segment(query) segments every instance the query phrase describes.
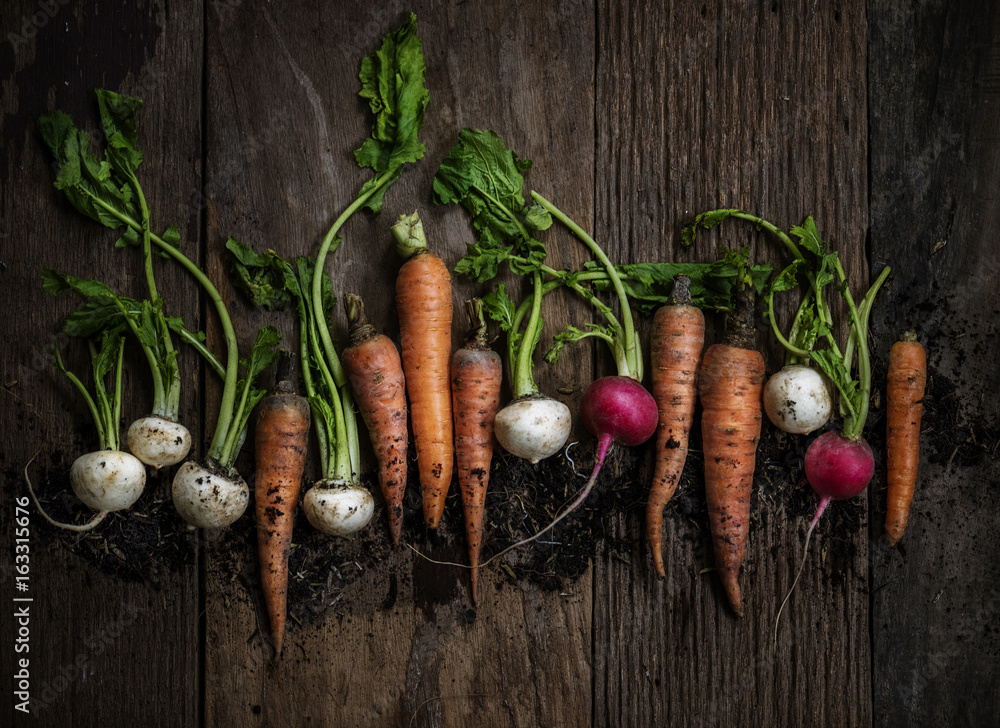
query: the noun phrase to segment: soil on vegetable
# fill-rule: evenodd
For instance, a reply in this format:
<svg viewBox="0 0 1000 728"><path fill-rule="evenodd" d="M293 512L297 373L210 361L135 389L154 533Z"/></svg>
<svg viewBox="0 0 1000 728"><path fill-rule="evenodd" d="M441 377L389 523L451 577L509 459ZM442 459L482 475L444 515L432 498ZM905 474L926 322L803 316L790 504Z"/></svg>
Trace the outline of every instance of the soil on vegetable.
<svg viewBox="0 0 1000 728"><path fill-rule="evenodd" d="M614 447L588 500L573 514L535 542L501 554L506 548L545 527L583 486L593 465L594 442L589 438L534 466L497 448L491 473L483 563L500 554L479 576L499 588L528 582L548 591L569 592L595 559L613 559L640 569L648 558L642 532L653 444L631 449ZM289 622L301 625L331 612L342 616L374 609L390 610L408 594L429 616L436 605L469 600L467 558L459 489L452 487L440 528L432 533L423 526L416 464L411 452L410 477L404 503L404 539L399 551L392 549L381 508L371 526L352 541L328 537L312 528L298 509L288 589ZM36 518L32 528L108 575L159 586L166 575L191 568L197 559L200 538L208 571L232 576L218 581L222 590L238 587L242 597L261 601L252 510L226 531L209 534L189 530L173 510L170 494L171 471L150 475L144 495L129 512L109 515L105 522L88 534L65 533ZM804 453L812 438L782 434L765 421L759 446L751 511L751 540L776 524L797 523L802 534L818 503L804 477ZM1000 436L996 423L971 422L963 415L953 382L932 369L924 402L923 442L930 464L975 465L998 451ZM884 387L876 386L865 434L876 456L876 474L868 498L840 502L828 510L816 531L829 557L844 565L852 561L870 521L880 523L884 497ZM694 428L683 478L664 515L707 568L712 561L703 482L700 433ZM33 483L51 517L81 524L93 514L73 498L68 480L69 459L62 453L47 453L46 461L30 468ZM884 382L885 361L874 361L874 382ZM252 473L250 455L243 453L241 471ZM23 479L23 471L5 472L9 482ZM363 483L377 494L373 473Z"/></svg>

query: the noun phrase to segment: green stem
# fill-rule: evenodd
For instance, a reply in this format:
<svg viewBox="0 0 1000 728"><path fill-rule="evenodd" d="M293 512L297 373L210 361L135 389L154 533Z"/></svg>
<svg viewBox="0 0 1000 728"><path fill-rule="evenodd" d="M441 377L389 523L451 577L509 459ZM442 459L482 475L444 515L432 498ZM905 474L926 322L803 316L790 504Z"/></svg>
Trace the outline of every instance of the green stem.
<svg viewBox="0 0 1000 728"><path fill-rule="evenodd" d="M169 329L162 311L162 301L159 297L156 286L153 267L149 209L141 187L136 178L132 176L133 187L136 192L142 216L141 225L143 240L144 269L150 301L156 308L156 316L160 339L162 343L165 357L170 357L174 350ZM180 370L175 367L171 380L166 386L161 400L154 399L153 413L175 421L179 412L180 396ZM155 376L160 379L158 370ZM159 369L158 365L154 368Z"/></svg>
<svg viewBox="0 0 1000 728"><path fill-rule="evenodd" d="M59 348L52 349L56 359L56 366L66 376L82 395L89 410L98 434L99 448L100 450L110 449L107 444L106 433L104 419L99 412L95 401L80 379L72 372L68 370L63 362Z"/></svg>
<svg viewBox="0 0 1000 728"><path fill-rule="evenodd" d="M515 399L537 393L539 391L533 376L533 354L535 341L538 334L542 296L542 285L541 274L536 271L532 274L532 284L531 311L520 343L520 347L516 362L512 358L512 392ZM510 333L511 338L518 329L513 329Z"/></svg>
<svg viewBox="0 0 1000 728"><path fill-rule="evenodd" d="M181 340L196 350L205 360L209 366L221 379L225 379L225 369L219 361L195 335L185 329L178 330Z"/></svg>
<svg viewBox="0 0 1000 728"><path fill-rule="evenodd" d="M172 245L166 242L156 234L150 233L150 238L157 246L185 268L203 288L212 302L219 317L226 344L227 354L223 392L215 431L206 456L219 462L232 420L239 372L239 353L234 329L223 299L206 274L192 261ZM112 215L138 232L141 232L141 225L126 215L108 205L95 196L89 195L93 201Z"/></svg>
<svg viewBox="0 0 1000 728"><path fill-rule="evenodd" d="M120 433L119 435L121 417L122 397L122 388L124 349L125 342L123 337L119 342L116 367L115 384L113 399L113 418L110 429L111 435L108 440L113 440L113 449L116 450L120 449Z"/></svg>
<svg viewBox="0 0 1000 728"><path fill-rule="evenodd" d="M634 324L628 298L621 280L613 264L604 252L591 236L548 200L533 190L531 197L571 230L591 251L606 270L614 288L619 302L621 318L621 325L612 324L618 331L623 340L625 369L619 364L619 375L631 377L641 381L643 376L643 364L640 344Z"/></svg>
<svg viewBox="0 0 1000 728"><path fill-rule="evenodd" d="M772 332L787 352L786 366L797 362L799 358L809 358L810 352L793 345L783 334L777 324L775 317L773 304L774 300L773 292L767 296L768 311ZM795 357L795 361L791 361L791 357Z"/></svg>
<svg viewBox="0 0 1000 728"><path fill-rule="evenodd" d="M338 387L346 383L346 377L340 364L327 323L322 316L322 278L327 254L341 228L349 217L359 209L393 177L389 175L376 175L377 182L366 192L360 195L349 207L344 210L331 227L322 241L316 258L311 293L313 309L316 317L319 336L331 370Z"/></svg>
<svg viewBox="0 0 1000 728"><path fill-rule="evenodd" d="M868 319L875 295L889 275L890 267L885 267L864 297L861 312L855 307L846 284L846 277L838 259L837 270L843 286L844 294L851 312L852 323L857 333L858 371L860 390L860 403L856 416L844 423L843 435L852 439L860 438L869 412L871 385L871 373L870 354L868 344Z"/></svg>

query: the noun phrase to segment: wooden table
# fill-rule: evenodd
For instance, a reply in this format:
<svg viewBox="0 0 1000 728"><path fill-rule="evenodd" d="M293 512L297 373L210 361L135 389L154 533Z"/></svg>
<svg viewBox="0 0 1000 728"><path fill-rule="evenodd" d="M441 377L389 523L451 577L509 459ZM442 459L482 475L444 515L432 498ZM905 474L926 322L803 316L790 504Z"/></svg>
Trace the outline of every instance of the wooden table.
<svg viewBox="0 0 1000 728"><path fill-rule="evenodd" d="M10 680L0 689L3 725L201 726L991 725L1000 709L1000 592L988 570L1000 560L998 473L998 230L1000 212L1000 5L982 0L916 3L556 2L266 3L231 0L178 4L17 0L0 9L2 100L0 275L5 325L2 352L2 569L6 606L0 610L0 653L5 676L28 656L34 718L15 711ZM642 539L642 503L615 516L587 571L552 588L487 569L480 605L472 612L462 570L429 563L410 549L384 554L329 607L291 623L281 663L268 662L249 514L233 533L188 537L169 507L169 479L151 479L146 506L161 505L155 527L182 544L175 564L137 564L130 580L83 557L80 537L53 530L30 507L30 653L19 652L14 612L15 500L26 496L23 469L39 447L32 478L51 499L66 484L65 469L95 441L83 404L43 351L54 345L80 352L57 331L75 301L43 293L38 271L47 265L142 295L139 256L112 248L114 234L80 217L52 188L51 160L36 131L37 115L57 106L97 130L93 86L141 96L142 182L158 226L179 225L185 250L203 265L230 304L242 345L263 322L294 332L292 313L254 310L229 284L221 245L227 235L289 256L309 254L367 176L352 160L371 122L358 93L357 66L412 9L418 14L431 98L424 129L425 159L404 171L380 216L356 215L328 268L336 291L364 290L372 318L397 335L390 291L398 264L387 237L397 213L419 208L435 247L452 266L473 236L463 211L430 204L431 177L463 126L492 128L535 165L527 185L549 193L621 261L708 259L719 246L750 245L757 259L784 260L773 240L735 223L683 252L678 231L702 209L737 205L789 228L809 214L840 253L857 291L886 263L895 276L874 307L871 344L880 362L900 330L914 326L929 349L930 377L920 486L903 546L890 548L883 537L884 471L860 500L833 506L772 648L776 610L794 575L811 507L802 479L780 488L778 462L759 462L755 516L743 581L748 608L742 621L728 611L713 574L706 522L672 505L666 513L666 581L656 580ZM538 369L540 384L575 405L583 384L610 368L603 351L585 345ZM220 387L185 353L183 411L201 451L209 438ZM219 341L215 316L181 269L163 263L157 276L172 311ZM591 320L583 306L564 296L546 304L546 338L565 323ZM149 392L138 358L130 358L125 420L140 413ZM580 265L584 250L565 234L549 234L557 265ZM405 540L427 553L435 548L414 519ZM763 327L759 339L772 370L781 365L779 351ZM486 289L457 280L456 302ZM647 451L640 450L636 478L648 473ZM122 529L130 517L115 516L105 529ZM461 535L446 556L463 559ZM870 424L882 423L878 399Z"/></svg>

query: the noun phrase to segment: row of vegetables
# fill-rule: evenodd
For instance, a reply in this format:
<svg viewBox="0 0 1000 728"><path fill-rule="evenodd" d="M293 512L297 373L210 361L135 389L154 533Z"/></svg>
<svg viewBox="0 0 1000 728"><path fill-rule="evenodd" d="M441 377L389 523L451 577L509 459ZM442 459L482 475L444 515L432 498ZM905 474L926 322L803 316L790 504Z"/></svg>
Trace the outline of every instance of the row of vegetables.
<svg viewBox="0 0 1000 728"><path fill-rule="evenodd" d="M371 136L355 153L357 163L374 173L325 235L315 258L285 259L271 249L261 254L231 237L226 246L235 284L260 307L292 306L296 312L302 396L285 376L269 396L255 381L277 358L281 336L274 326L263 326L243 358L224 298L206 274L181 251L177 227L156 234L137 174L144 155L137 149L139 100L101 89L96 92L105 141L103 157L89 149L89 137L59 110L41 116L40 129L59 166L55 185L82 214L121 233L116 245L140 249L148 292L145 301L121 296L105 284L45 268L42 282L51 294L74 290L84 301L66 320L63 331L86 340L91 354L91 389L65 366L58 350L54 361L81 393L95 421L101 449L75 460L69 477L74 491L97 514L87 524L54 524L77 530L93 529L109 512L129 508L144 490L146 468L177 466L171 492L178 513L195 528L226 528L242 515L250 502L249 487L234 467L255 410L255 504L263 585L277 651L282 641L292 524L310 443L318 453L321 476L301 499L308 521L324 533L346 536L366 527L376 512L376 501L360 481L359 413L371 439L392 543L400 545L410 429L413 433L426 527L437 529L454 475L462 494L474 602L484 534L484 504L495 440L511 454L536 462L562 451L570 434L572 415L565 403L541 393L533 377L545 296L568 289L600 313L602 321L558 332L543 359L554 365L565 347L593 337L607 343L618 372L593 381L582 396L579 420L596 438L595 464L586 485L549 525L510 548L535 540L573 512L591 493L611 445L638 446L656 434L654 474L647 506L646 531L655 570L663 578L662 513L684 469L696 402L700 401L706 492L717 570L733 611L743 614L738 577L747 543L751 489L763 410L776 428L802 436L825 427L836 406L842 426L812 439L805 456L806 477L820 499L805 544L829 502L862 493L874 475L873 453L863 438L872 385L867 326L876 294L890 274L885 268L857 302L838 255L823 242L811 218L787 232L760 217L733 208L702 213L684 230L683 243L692 246L699 232L731 219L750 222L779 241L791 260L776 276L769 265L752 265L748 250L730 250L714 262L614 264L590 234L542 194L523 195L525 173L532 167L493 132L464 128L434 177L433 201L466 208L477 238L452 270L431 250L418 214L402 215L391 234L403 262L395 282L400 346L375 330L358 295L344 295L350 342L339 352L330 333L336 303L325 260L340 246L344 223L361 208L380 213L388 187L425 152L418 138L429 97L414 15L361 64L362 93L375 117ZM923 349L910 333L889 354L887 469L889 501L886 529L893 544L902 536L914 487L925 364ZM223 382L215 431L201 463L187 459L192 436L178 421L181 381L176 340L198 353ZM171 259L194 277L215 309L225 342L224 357L211 352L204 336L167 314L153 274L159 256ZM128 427L128 454L120 449L121 385L126 337L137 342L147 362L153 390L151 413ZM514 301L502 282L466 305L472 327L465 345L452 353L453 276L490 283L505 269L524 281L524 300ZM540 234L557 223L583 244L593 258L578 270L551 268ZM786 366L764 385L765 364L754 344L753 303L762 296L772 332L787 352ZM512 401L501 409L502 357L490 349L486 316L504 331ZM643 386L645 359L632 311L653 315L649 345L650 391ZM783 332L774 314L776 298L794 290L802 295L790 326ZM705 310L725 314L725 341L705 350ZM842 297L850 331L845 347L838 345L830 288Z"/></svg>

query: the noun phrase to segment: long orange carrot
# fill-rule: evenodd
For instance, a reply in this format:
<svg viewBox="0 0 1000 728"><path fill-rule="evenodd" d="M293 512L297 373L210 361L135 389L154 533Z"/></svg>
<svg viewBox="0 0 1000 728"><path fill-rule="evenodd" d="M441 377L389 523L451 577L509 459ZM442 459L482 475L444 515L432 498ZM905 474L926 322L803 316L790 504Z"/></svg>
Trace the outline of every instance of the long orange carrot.
<svg viewBox="0 0 1000 728"><path fill-rule="evenodd" d="M761 430L764 363L760 353L750 348L752 340L752 307L743 302L736 308L743 320L730 319L731 328L727 333L727 344L715 344L708 349L702 363L699 388L702 407L702 428L706 494L717 570L731 606L738 616L742 616L742 603L738 578L747 545L751 494L756 452Z"/></svg>
<svg viewBox="0 0 1000 728"><path fill-rule="evenodd" d="M292 541L292 529L305 463L311 416L308 401L295 393L288 379L281 378L274 391L260 403L255 430L255 454L256 466L255 501L261 583L270 622L276 657L281 653L286 619L288 562Z"/></svg>
<svg viewBox="0 0 1000 728"><path fill-rule="evenodd" d="M399 254L409 258L401 267L396 280L396 303L399 320L403 368L406 380L423 502L424 519L427 526L433 530L439 526L453 472L454 448L449 370L451 355L451 332L453 312L451 274L443 261L428 249L419 215L401 216L393 231Z"/></svg>
<svg viewBox="0 0 1000 728"><path fill-rule="evenodd" d="M926 356L924 348L917 340L913 330L904 333L900 340L891 347L888 372L887 391L888 408L887 416L887 508L885 527L890 544L895 545L904 534L915 489L919 459L919 438L926 378Z"/></svg>
<svg viewBox="0 0 1000 728"><path fill-rule="evenodd" d="M489 480L494 438L494 420L499 407L502 372L502 364L499 355L488 347L481 300L473 299L466 304L473 327L470 331L465 346L455 352L452 361L451 374L455 424L455 441L458 478L462 499L471 570L471 587L473 604L478 602L478 568L482 542L485 498Z"/></svg>
<svg viewBox="0 0 1000 728"><path fill-rule="evenodd" d="M686 461L690 429L697 397L697 381L704 341L705 321L702 311L690 304L690 279L686 276L677 276L674 283L673 304L661 307L654 315L650 349L651 365L651 391L658 408L658 423L655 468L646 509L646 532L656 573L660 579L665 577L662 549L663 509L675 491Z"/></svg>
<svg viewBox="0 0 1000 728"><path fill-rule="evenodd" d="M368 430L378 465L380 486L385 502L393 544L398 547L402 529L402 504L406 486L408 433L405 382L398 352L390 339L376 332L365 316L361 298L347 293L345 297L345 306L350 327L350 345L343 351L342 362L362 418Z"/></svg>

